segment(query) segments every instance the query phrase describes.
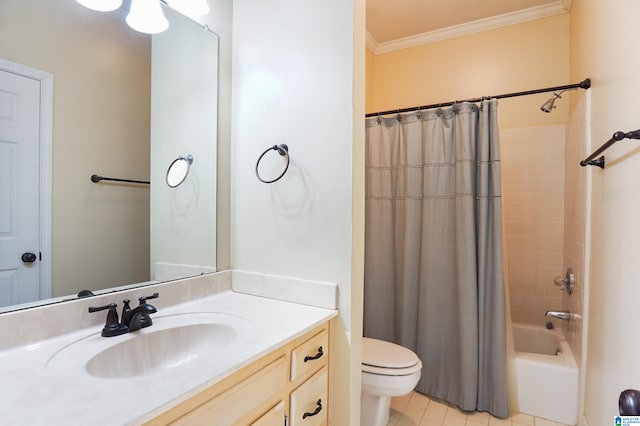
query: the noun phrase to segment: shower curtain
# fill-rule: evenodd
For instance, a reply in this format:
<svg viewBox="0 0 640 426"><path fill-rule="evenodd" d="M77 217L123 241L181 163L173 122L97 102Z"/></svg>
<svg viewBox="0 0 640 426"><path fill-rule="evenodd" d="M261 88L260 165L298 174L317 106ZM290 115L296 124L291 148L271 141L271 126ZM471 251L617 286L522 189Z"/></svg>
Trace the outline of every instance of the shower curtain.
<svg viewBox="0 0 640 426"><path fill-rule="evenodd" d="M422 377L417 387L418 391L447 401L467 411L487 411L502 418L508 415L506 358L505 303L502 264L502 237L499 148L498 143L497 100L490 100L477 105L470 103L457 104L450 108L421 111L389 117L373 117L366 120L366 202L364 335L394 342L414 350L423 363Z"/></svg>

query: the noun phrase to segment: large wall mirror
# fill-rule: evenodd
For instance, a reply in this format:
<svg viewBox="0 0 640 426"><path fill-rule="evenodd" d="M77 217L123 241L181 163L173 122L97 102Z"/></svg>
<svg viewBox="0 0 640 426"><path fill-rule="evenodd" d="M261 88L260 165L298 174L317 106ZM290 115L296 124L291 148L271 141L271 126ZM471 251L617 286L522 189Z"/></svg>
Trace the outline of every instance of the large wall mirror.
<svg viewBox="0 0 640 426"><path fill-rule="evenodd" d="M92 11L71 0L1 0L0 9L0 69L0 151L0 312L32 305L34 299L66 300L84 289L99 293L130 284L142 285L215 271L216 265L216 145L218 37L208 29L163 5L170 27L166 32L152 36L134 31L125 24L127 1L121 10L105 13ZM6 65L13 64L52 75L49 147L26 156L4 124L16 122L12 114L25 108L12 88L16 83ZM167 168L177 157L189 155L194 158L188 176L180 186L171 189L165 182ZM20 241L27 218L35 210L40 211L44 204L46 216L25 227L44 234L35 237L38 243ZM34 165L37 176L32 187L17 187L19 168ZM150 185L112 181L90 182L91 175L147 181ZM47 142L47 117L35 116L46 121L35 125L41 141ZM28 274L38 276L36 290L28 290ZM50 193L50 212L46 212L47 201L40 191ZM46 92L31 96L47 103ZM37 259L24 258L23 254L33 252Z"/></svg>

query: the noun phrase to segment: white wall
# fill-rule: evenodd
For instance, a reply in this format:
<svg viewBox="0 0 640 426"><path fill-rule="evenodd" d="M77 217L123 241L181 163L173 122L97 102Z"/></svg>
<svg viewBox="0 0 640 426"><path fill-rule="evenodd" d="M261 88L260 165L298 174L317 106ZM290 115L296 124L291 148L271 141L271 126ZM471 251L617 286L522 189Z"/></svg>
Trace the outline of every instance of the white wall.
<svg viewBox="0 0 640 426"><path fill-rule="evenodd" d="M236 269L334 282L339 284L340 325L334 329L335 361L332 365L334 393L332 413L343 419L334 424L349 424L346 420L358 410L360 381L349 377L350 350L347 345L350 331L359 339L361 329L352 329L352 322L359 325L359 320L352 320L352 160L353 122L363 123L364 95L354 98L354 2L341 0L302 2L295 0L234 0L233 20L232 199L232 266ZM257 158L269 146L286 143L290 148L291 164L284 178L273 184L260 183L254 173ZM364 55L364 28L362 24L362 46L355 56ZM280 160L274 152L269 152L271 160ZM357 307L354 314L361 315Z"/></svg>
<svg viewBox="0 0 640 426"><path fill-rule="evenodd" d="M640 178L640 141L626 140L617 144L605 152L607 164L606 169L588 168L584 172L591 175L592 183L587 179L587 201L591 196L591 216L590 261L586 260L589 269L588 292L586 395L583 424L594 426L613 424L613 418L618 412L618 393L627 388L640 388L640 369L637 362L637 355L640 351L640 322L637 315L640 310L640 285L637 278L638 256L640 252L640 201L638 185ZM640 81L638 77L640 41L637 32L640 2L627 0L580 0L571 4L571 74L573 80L587 76L592 78L591 99L591 148L595 149L608 140L616 130L628 131L640 128L640 96Z"/></svg>

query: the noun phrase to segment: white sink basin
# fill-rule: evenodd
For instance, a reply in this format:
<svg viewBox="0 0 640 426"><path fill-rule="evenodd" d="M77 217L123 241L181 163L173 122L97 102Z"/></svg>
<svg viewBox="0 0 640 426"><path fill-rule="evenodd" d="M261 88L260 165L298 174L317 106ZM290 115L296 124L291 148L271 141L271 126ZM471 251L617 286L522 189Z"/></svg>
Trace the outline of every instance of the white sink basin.
<svg viewBox="0 0 640 426"><path fill-rule="evenodd" d="M237 331L228 325L218 324L191 324L160 330L142 334L134 338L121 342L106 349L93 356L86 364L85 368L90 375L101 378L119 378L130 377L179 367L197 360L207 355L215 354L217 350L223 350L225 346L237 337Z"/></svg>
<svg viewBox="0 0 640 426"><path fill-rule="evenodd" d="M144 329L119 336L104 338L99 332L74 342L55 353L48 361L47 367L50 371L71 373L80 369L96 378L108 379L129 378L140 376L164 373L186 368L198 367L203 363L215 361L216 356L221 356L241 338L249 333L250 325L248 321L236 316L219 313L190 313L165 316L152 315L153 325Z"/></svg>

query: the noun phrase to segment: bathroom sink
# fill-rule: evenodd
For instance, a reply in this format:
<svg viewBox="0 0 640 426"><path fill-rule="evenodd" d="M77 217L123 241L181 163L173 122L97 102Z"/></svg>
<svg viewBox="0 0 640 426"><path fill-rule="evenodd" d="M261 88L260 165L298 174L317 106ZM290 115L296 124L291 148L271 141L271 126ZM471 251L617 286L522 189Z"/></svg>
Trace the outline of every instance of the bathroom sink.
<svg viewBox="0 0 640 426"><path fill-rule="evenodd" d="M181 367L222 349L237 337L237 333L231 326L220 324L192 324L160 330L142 334L134 338L121 342L106 349L93 356L86 364L85 369L90 375L101 378L123 378Z"/></svg>
<svg viewBox="0 0 640 426"><path fill-rule="evenodd" d="M214 362L216 357L224 356L251 329L248 321L236 316L219 313L189 313L164 316L152 316L154 324L147 328L119 336L104 338L97 333L74 342L55 353L48 361L47 366L50 371L70 373L74 370L82 369L85 373L96 378L107 379L130 378L175 371L179 369L194 368Z"/></svg>

